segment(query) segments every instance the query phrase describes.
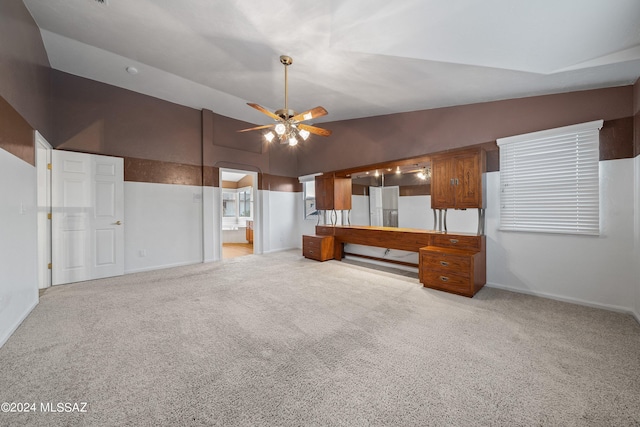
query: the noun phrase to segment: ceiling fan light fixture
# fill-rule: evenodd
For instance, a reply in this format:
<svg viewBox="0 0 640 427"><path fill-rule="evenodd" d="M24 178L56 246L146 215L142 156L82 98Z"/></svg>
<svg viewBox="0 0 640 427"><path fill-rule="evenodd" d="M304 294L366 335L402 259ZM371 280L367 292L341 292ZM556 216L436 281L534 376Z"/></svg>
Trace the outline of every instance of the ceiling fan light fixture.
<svg viewBox="0 0 640 427"><path fill-rule="evenodd" d="M270 131L264 135L265 139L270 143L274 139L275 135L273 132Z"/></svg>
<svg viewBox="0 0 640 427"><path fill-rule="evenodd" d="M286 126L282 123L280 123L276 125L274 131L280 136L282 136L286 131Z"/></svg>
<svg viewBox="0 0 640 427"><path fill-rule="evenodd" d="M299 135L300 135L302 139L306 141L309 136L310 136L310 132L306 131L308 130L301 129L303 130L299 130Z"/></svg>
<svg viewBox="0 0 640 427"><path fill-rule="evenodd" d="M291 136L288 141L288 142L290 146L294 146L297 145L298 141L295 136Z"/></svg>

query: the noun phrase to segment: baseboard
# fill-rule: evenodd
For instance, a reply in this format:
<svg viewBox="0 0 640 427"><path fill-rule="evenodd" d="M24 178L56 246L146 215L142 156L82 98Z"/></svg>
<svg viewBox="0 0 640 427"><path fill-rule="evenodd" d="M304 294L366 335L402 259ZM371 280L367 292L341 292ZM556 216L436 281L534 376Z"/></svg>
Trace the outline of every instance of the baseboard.
<svg viewBox="0 0 640 427"><path fill-rule="evenodd" d="M124 274L128 274L158 270L170 268L178 267L203 263L202 259L197 259L199 260L188 261L177 263L166 264L146 267L134 269L125 270Z"/></svg>
<svg viewBox="0 0 640 427"><path fill-rule="evenodd" d="M639 325L640 323L640 313L639 315L636 311L632 311L631 313L632 315L638 323Z"/></svg>
<svg viewBox="0 0 640 427"><path fill-rule="evenodd" d="M300 250L301 254L302 253L302 249L297 247L286 247L288 248L283 248L266 251L263 252L263 254L274 253L287 251L294 250Z"/></svg>
<svg viewBox="0 0 640 427"><path fill-rule="evenodd" d="M29 307L25 311L4 336L0 337L0 349L4 345L13 334L36 306L40 302L38 297L35 302Z"/></svg>
<svg viewBox="0 0 640 427"><path fill-rule="evenodd" d="M632 316L640 323L639 317L632 309L625 307L607 304L596 303L584 300L556 295L548 293L520 289L492 283L486 283L485 286L488 287L529 295L575 304L595 308L628 314Z"/></svg>

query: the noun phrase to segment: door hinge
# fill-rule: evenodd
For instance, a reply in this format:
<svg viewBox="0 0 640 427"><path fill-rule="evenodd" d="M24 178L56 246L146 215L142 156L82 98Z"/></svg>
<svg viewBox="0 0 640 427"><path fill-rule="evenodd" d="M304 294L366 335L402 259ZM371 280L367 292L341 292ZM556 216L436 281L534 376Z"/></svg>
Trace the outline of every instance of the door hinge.
<svg viewBox="0 0 640 427"><path fill-rule="evenodd" d="M52 170L52 164L50 163L47 164L47 169L50 170Z"/></svg>
<svg viewBox="0 0 640 427"><path fill-rule="evenodd" d="M52 214L50 213L47 214L47 219L51 220L52 218Z"/></svg>
<svg viewBox="0 0 640 427"><path fill-rule="evenodd" d="M48 269L52 269L52 263L48 263Z"/></svg>

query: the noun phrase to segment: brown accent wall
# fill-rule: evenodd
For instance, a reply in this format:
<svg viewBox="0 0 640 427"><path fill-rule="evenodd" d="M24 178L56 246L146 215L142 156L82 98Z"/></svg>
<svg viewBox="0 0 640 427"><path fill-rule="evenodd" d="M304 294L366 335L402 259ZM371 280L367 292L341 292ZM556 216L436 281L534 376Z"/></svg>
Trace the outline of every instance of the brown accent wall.
<svg viewBox="0 0 640 427"><path fill-rule="evenodd" d="M369 194L369 186L361 184L353 183L352 181L352 195L357 195L368 196Z"/></svg>
<svg viewBox="0 0 640 427"><path fill-rule="evenodd" d="M630 116L625 118L605 121L600 132L600 142L599 146L600 150L600 160L610 160L626 158L633 158L634 147L633 143L634 135L633 123L634 119Z"/></svg>
<svg viewBox="0 0 640 427"><path fill-rule="evenodd" d="M202 113L203 157L203 164L207 166L224 167L233 169L253 171L275 175L294 177L298 177L296 148L285 145L269 143L263 140L261 131L256 131L240 133L237 131L255 126L253 124L223 116L204 109Z"/></svg>
<svg viewBox="0 0 640 427"><path fill-rule="evenodd" d="M125 157L124 160L124 180L130 182L140 182L170 184L202 186L202 170L200 166L153 160Z"/></svg>
<svg viewBox="0 0 640 427"><path fill-rule="evenodd" d="M407 158L479 144L505 137L600 119L615 120L632 116L634 86L609 88L490 102L350 120L323 123L323 127L333 131L332 136L319 143L306 144L300 148L298 159L299 166L298 173L302 175L323 171L339 170L397 159Z"/></svg>
<svg viewBox="0 0 640 427"><path fill-rule="evenodd" d="M34 131L27 122L4 98L0 97L0 148L5 150L30 164L35 166Z"/></svg>
<svg viewBox="0 0 640 427"><path fill-rule="evenodd" d="M219 172L219 168L207 166L203 166L203 186L218 187L220 186Z"/></svg>
<svg viewBox="0 0 640 427"><path fill-rule="evenodd" d="M302 185L297 178L267 174L258 174L258 189L261 190L288 192L302 192L303 190Z"/></svg>
<svg viewBox="0 0 640 427"><path fill-rule="evenodd" d="M399 196L422 196L431 194L431 185L429 182L428 184L419 185L415 185L399 186Z"/></svg>
<svg viewBox="0 0 640 427"><path fill-rule="evenodd" d="M53 75L55 109L54 114L55 127L54 138L51 142L56 148L100 154L194 165L201 165L201 111L168 102L152 97L54 70Z"/></svg>
<svg viewBox="0 0 640 427"><path fill-rule="evenodd" d="M0 94L24 119L32 128L37 130L50 142L52 137L51 93L50 66L39 29L22 1L10 0L0 1Z"/></svg>
<svg viewBox="0 0 640 427"><path fill-rule="evenodd" d="M634 106L633 110L634 114L634 157L640 155L640 77L635 83L633 87L634 89Z"/></svg>

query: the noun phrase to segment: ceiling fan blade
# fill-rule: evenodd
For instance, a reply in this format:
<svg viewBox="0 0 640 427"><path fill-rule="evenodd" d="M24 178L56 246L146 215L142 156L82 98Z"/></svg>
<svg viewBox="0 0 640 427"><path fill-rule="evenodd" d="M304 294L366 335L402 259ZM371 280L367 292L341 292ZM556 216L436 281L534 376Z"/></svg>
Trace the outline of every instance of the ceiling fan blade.
<svg viewBox="0 0 640 427"><path fill-rule="evenodd" d="M281 118L275 114L263 107L257 104L253 103L248 103L246 104L257 110L263 113L277 121L281 121Z"/></svg>
<svg viewBox="0 0 640 427"><path fill-rule="evenodd" d="M236 131L238 132L244 132L256 130L269 128L274 126L274 124L269 124L271 125L263 125L245 129L241 130Z"/></svg>
<svg viewBox="0 0 640 427"><path fill-rule="evenodd" d="M317 127L304 124L300 123L299 122L296 126L300 129L304 129L313 134L323 136L330 136L332 132L329 130Z"/></svg>
<svg viewBox="0 0 640 427"><path fill-rule="evenodd" d="M312 109L296 115L291 120L295 122L310 120L314 118L323 116L328 114L325 108L319 106Z"/></svg>

